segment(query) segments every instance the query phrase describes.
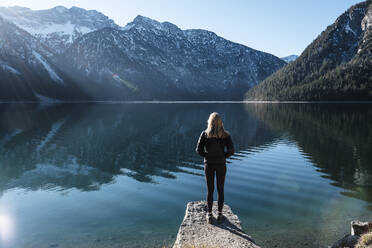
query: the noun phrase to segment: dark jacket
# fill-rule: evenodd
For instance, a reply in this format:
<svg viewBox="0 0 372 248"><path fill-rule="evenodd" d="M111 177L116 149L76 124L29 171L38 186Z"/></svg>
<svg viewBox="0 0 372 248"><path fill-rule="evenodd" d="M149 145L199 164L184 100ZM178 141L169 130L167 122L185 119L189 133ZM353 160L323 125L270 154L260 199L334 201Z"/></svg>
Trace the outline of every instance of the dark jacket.
<svg viewBox="0 0 372 248"><path fill-rule="evenodd" d="M203 131L200 136L197 144L196 151L200 155L204 157L204 163L226 163L226 158L227 158L234 154L234 148L230 134L228 134L228 136L224 138L216 138L214 137L208 138L206 133L207 132ZM226 151L225 149L226 146Z"/></svg>

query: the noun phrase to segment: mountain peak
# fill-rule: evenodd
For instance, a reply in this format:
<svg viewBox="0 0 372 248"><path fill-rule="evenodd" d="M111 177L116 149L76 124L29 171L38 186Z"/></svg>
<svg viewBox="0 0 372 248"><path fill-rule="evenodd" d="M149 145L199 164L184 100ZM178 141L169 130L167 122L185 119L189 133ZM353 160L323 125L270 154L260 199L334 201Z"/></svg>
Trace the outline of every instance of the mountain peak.
<svg viewBox="0 0 372 248"><path fill-rule="evenodd" d="M289 63L297 59L298 57L298 55L294 55L294 54L288 56L282 57L280 58L285 61L287 63Z"/></svg>
<svg viewBox="0 0 372 248"><path fill-rule="evenodd" d="M66 7L62 6L57 6L53 8L52 9L60 13L66 12L68 9Z"/></svg>
<svg viewBox="0 0 372 248"><path fill-rule="evenodd" d="M141 15L137 15L134 19L132 23L141 24L159 24L161 23L157 21L148 17L143 16Z"/></svg>
<svg viewBox="0 0 372 248"><path fill-rule="evenodd" d="M19 12L26 11L30 11L31 9L25 7L17 6L11 6L13 7L8 7L8 9ZM7 7L2 7L5 8Z"/></svg>
<svg viewBox="0 0 372 248"><path fill-rule="evenodd" d="M168 22L164 22L162 23L156 20L140 15L138 15L132 22L127 24L122 30L128 30L134 27L134 28L139 29L152 30L156 32L161 31L165 31L170 29L174 30L179 28L177 26Z"/></svg>
<svg viewBox="0 0 372 248"><path fill-rule="evenodd" d="M13 23L20 28L28 32L47 44L51 49L57 53L62 53L75 40L85 34L93 31L108 27L119 29L119 26L105 15L95 10L86 10L82 8L76 7L67 8L63 6L57 6L53 8L42 10L32 10L27 8L17 7L12 7L8 8L4 7L0 7L0 16L6 20Z"/></svg>

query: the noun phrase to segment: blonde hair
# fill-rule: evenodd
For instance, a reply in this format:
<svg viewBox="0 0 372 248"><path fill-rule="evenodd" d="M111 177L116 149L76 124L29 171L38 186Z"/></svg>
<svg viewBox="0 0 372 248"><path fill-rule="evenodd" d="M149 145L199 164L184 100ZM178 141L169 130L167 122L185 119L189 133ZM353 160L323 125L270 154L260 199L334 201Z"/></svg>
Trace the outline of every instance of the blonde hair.
<svg viewBox="0 0 372 248"><path fill-rule="evenodd" d="M220 116L217 112L214 112L210 114L210 115L207 122L208 124L207 128L205 131L208 137L224 138L228 136L229 135L227 131L224 130L224 128L222 120Z"/></svg>

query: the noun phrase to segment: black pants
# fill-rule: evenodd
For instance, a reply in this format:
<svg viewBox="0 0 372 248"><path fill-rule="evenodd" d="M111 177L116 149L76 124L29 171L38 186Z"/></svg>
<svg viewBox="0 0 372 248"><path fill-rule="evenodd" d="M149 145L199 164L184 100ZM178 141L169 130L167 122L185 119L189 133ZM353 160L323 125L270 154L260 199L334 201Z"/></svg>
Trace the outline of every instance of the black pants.
<svg viewBox="0 0 372 248"><path fill-rule="evenodd" d="M207 188L207 196L208 208L208 212L212 211L213 198L214 186L214 178L216 174L217 183L218 201L218 211L222 211L224 200L224 185L226 173L226 164L217 164L205 163L204 169L205 173Z"/></svg>

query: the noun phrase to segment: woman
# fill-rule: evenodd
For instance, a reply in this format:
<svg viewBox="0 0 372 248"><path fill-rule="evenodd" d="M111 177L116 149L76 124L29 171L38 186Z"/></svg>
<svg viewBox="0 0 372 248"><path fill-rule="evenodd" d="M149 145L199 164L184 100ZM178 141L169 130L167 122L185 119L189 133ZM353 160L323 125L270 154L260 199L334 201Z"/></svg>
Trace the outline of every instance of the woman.
<svg viewBox="0 0 372 248"><path fill-rule="evenodd" d="M230 134L226 131L224 129L222 120L220 116L217 112L212 112L209 117L207 129L201 133L197 145L196 150L200 155L204 157L204 168L207 187L207 192L208 212L206 217L208 223L212 223L212 212L214 185L214 180L215 174L217 180L218 202L218 212L217 221L222 223L223 216L222 211L224 200L224 184L226 173L226 158L227 158L234 154L234 148Z"/></svg>

